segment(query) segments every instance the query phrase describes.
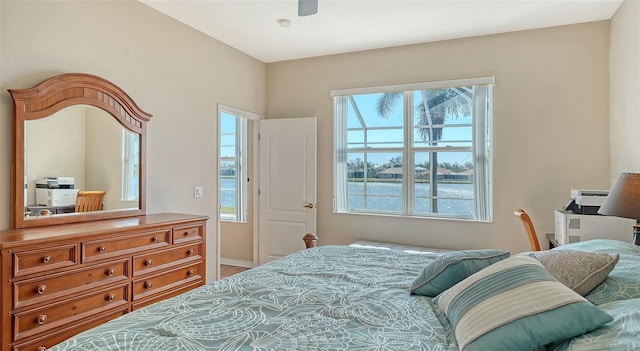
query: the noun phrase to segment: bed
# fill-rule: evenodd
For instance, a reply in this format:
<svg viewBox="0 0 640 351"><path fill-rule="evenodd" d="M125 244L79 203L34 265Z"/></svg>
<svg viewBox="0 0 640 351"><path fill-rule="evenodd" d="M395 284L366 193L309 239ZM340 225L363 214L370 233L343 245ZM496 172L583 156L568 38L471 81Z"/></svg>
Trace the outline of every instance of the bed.
<svg viewBox="0 0 640 351"><path fill-rule="evenodd" d="M434 298L410 293L410 289L426 266L444 253L360 246L323 246L302 251L133 312L78 335L50 349L51 351L80 350L365 350L434 350L451 351L462 349L456 331L444 310L439 307L442 297ZM600 253L618 253L619 259L606 279L584 297L611 318L607 323L581 335L535 348L541 350L640 350L640 247L626 243L604 239L561 246L555 250L576 250Z"/></svg>

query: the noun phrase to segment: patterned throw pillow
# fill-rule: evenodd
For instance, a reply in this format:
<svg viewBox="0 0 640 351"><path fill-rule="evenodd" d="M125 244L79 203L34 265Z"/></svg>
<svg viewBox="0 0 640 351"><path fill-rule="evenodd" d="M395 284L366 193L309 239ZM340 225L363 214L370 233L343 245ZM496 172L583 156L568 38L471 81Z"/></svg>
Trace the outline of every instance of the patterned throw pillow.
<svg viewBox="0 0 640 351"><path fill-rule="evenodd" d="M421 274L416 279L413 283L410 290L411 294L421 295L434 297L472 274L477 272L492 264L500 261L510 256L509 251L488 249L486 250L469 250L448 252L442 255L426 266Z"/></svg>
<svg viewBox="0 0 640 351"><path fill-rule="evenodd" d="M433 300L447 316L453 328L461 351L488 350L497 351L534 350L549 343L564 340L596 329L612 320L612 317L555 279L535 258L523 255L511 257L490 266L476 273L439 295Z"/></svg>
<svg viewBox="0 0 640 351"><path fill-rule="evenodd" d="M610 272L613 270L619 259L619 254L614 254L596 253L573 250L554 250L550 251L533 252L538 261L557 279L580 295L585 296L607 278Z"/></svg>

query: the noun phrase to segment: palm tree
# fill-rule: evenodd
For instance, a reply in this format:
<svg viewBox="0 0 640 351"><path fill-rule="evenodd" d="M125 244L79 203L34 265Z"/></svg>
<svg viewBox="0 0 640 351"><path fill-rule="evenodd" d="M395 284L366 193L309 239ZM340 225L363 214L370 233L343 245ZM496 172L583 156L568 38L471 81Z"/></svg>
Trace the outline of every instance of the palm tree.
<svg viewBox="0 0 640 351"><path fill-rule="evenodd" d="M429 142L430 146L437 146L438 141L442 139L442 127L446 118L456 118L463 114L471 113L472 87L455 87L453 88L445 88L424 90L420 90L421 98L415 107L415 112L418 118L416 127L419 127L418 133L423 141ZM380 117L386 118L403 95L403 92L391 92L382 94L377 102L376 111ZM433 213L437 213L437 181L436 181L438 165L437 158L437 152L433 152L431 157L430 166L430 185L432 202L431 207Z"/></svg>

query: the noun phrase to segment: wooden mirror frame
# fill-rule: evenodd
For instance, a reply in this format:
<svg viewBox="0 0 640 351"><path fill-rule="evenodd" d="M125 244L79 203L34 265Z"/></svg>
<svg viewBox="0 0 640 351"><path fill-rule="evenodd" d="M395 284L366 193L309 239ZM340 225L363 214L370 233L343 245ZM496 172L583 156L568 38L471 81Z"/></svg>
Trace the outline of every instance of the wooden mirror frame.
<svg viewBox="0 0 640 351"><path fill-rule="evenodd" d="M146 197L146 124L152 116L140 109L125 92L114 84L100 77L81 73L69 73L53 77L30 89L9 89L14 105L14 128L12 189L11 194L13 206L11 220L12 228L36 227L55 224L62 224L141 215L145 215ZM100 211L62 215L30 217L25 221L24 183L25 169L24 150L25 122L48 117L64 108L75 105L89 105L102 109L114 117L123 127L140 136L139 185L139 194L138 209L129 209Z"/></svg>

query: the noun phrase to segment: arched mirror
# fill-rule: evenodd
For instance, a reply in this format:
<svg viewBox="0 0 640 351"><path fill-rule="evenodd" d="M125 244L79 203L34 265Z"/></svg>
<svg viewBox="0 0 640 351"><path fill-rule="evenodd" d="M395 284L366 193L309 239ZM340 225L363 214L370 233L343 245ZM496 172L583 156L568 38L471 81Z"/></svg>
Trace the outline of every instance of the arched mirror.
<svg viewBox="0 0 640 351"><path fill-rule="evenodd" d="M12 227L17 228L30 227L141 215L145 213L145 138L146 124L152 116L141 110L125 92L112 83L102 78L88 74L72 73L53 77L30 89L9 89L14 102L14 155L12 189Z"/></svg>

